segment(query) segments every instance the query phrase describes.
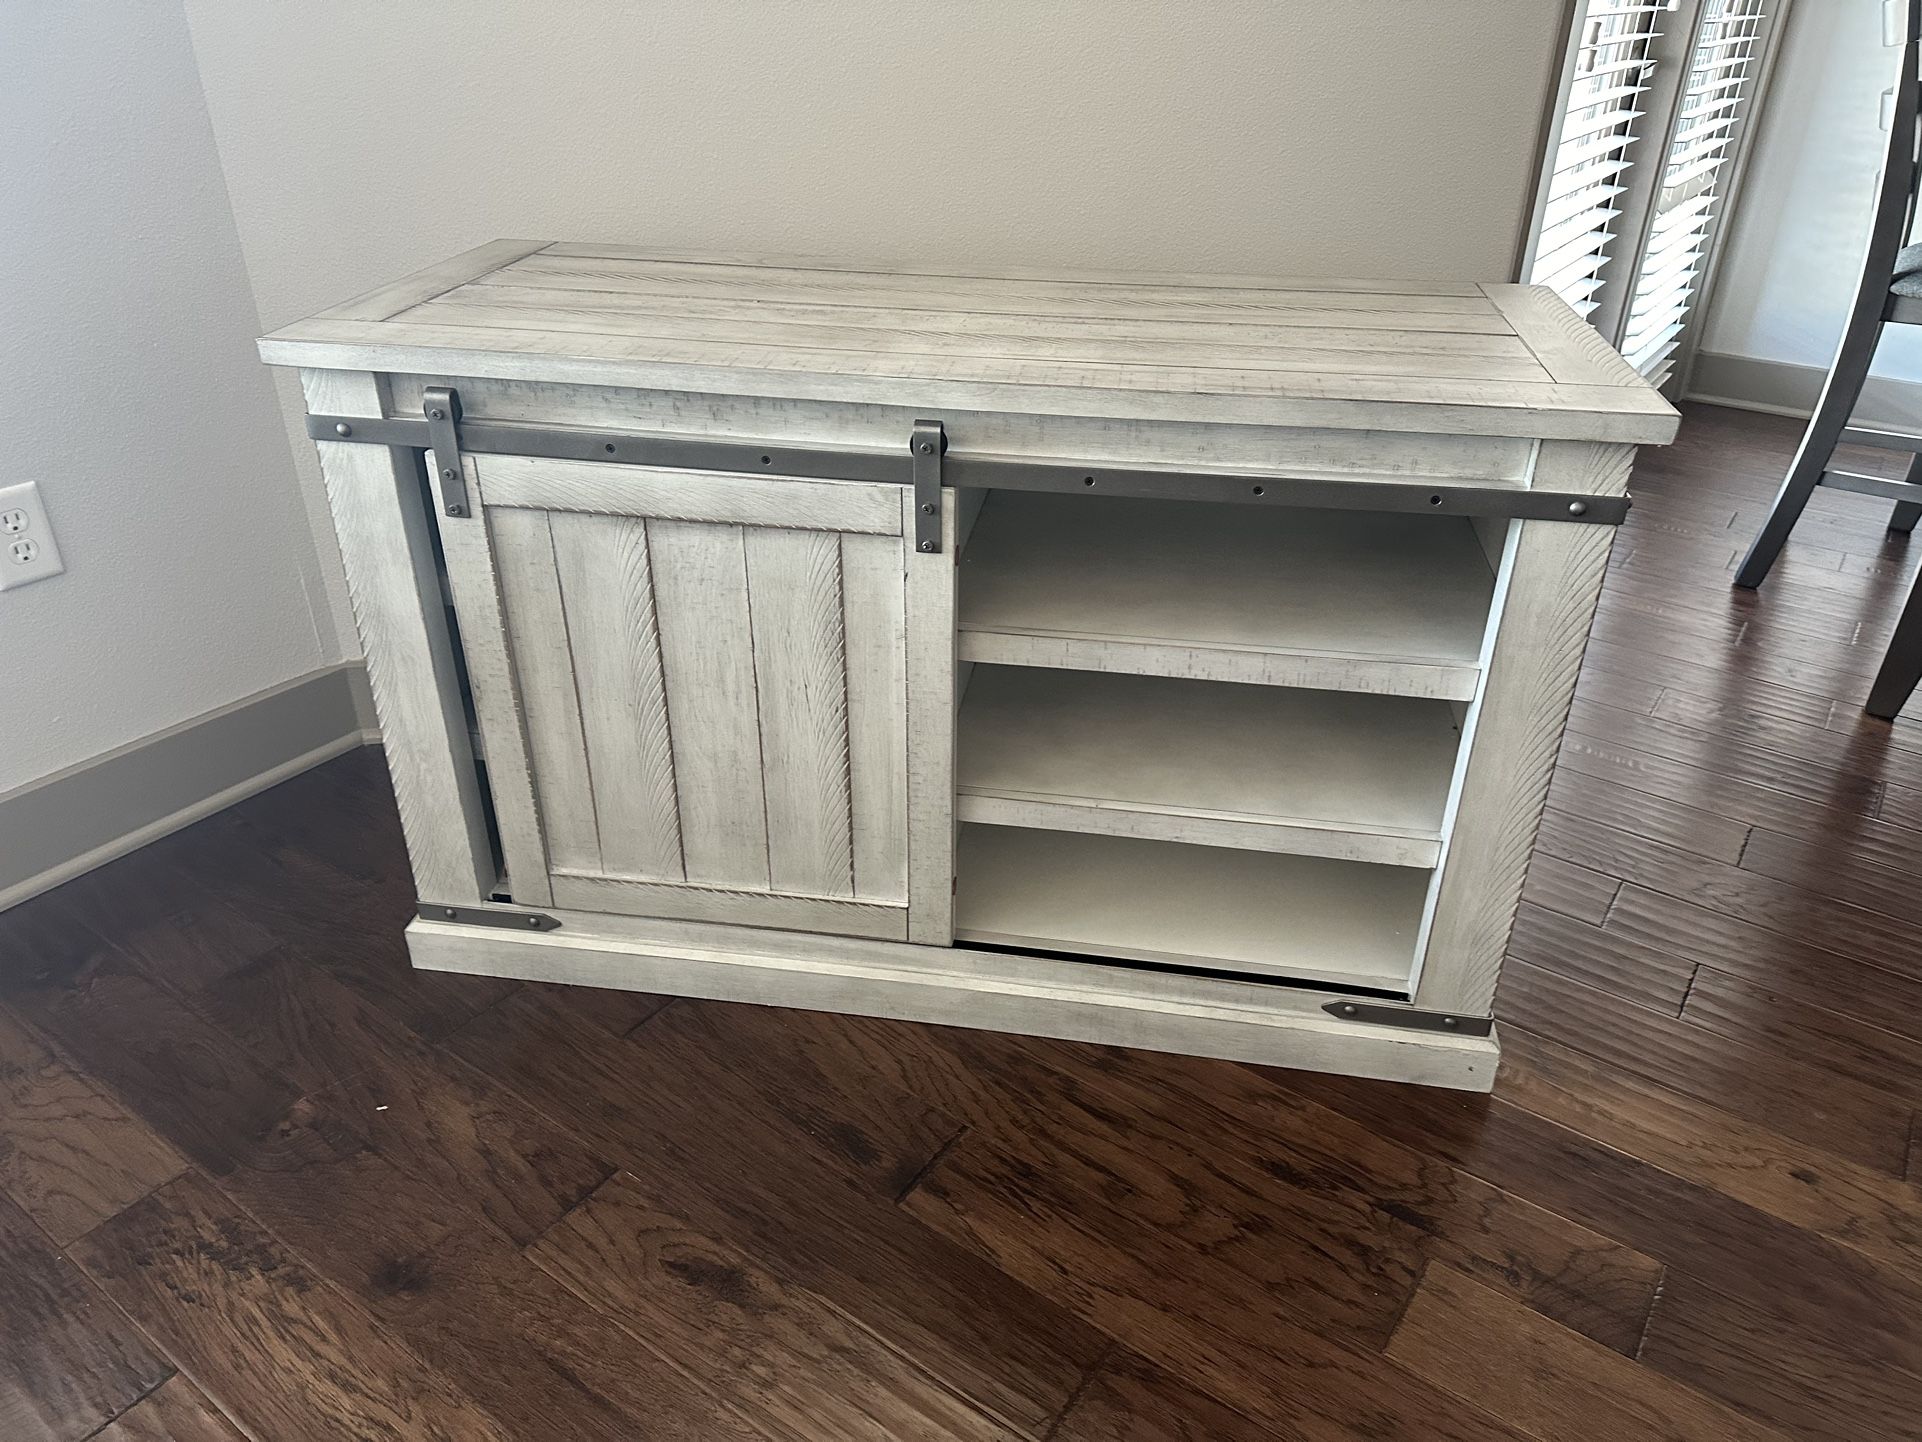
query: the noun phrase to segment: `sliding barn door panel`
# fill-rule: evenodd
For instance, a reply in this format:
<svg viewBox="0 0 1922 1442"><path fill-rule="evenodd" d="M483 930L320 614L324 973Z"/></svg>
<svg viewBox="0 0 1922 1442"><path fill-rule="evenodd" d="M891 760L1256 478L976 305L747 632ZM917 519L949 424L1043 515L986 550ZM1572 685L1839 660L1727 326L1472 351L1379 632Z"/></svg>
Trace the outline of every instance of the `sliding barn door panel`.
<svg viewBox="0 0 1922 1442"><path fill-rule="evenodd" d="M909 801L908 659L913 626L925 626L935 647L952 646L952 558L914 555L904 542L901 488L883 484L734 476L503 456L467 458L481 520L444 520L443 526L482 525L487 545L456 548L493 573L510 704L479 708L490 758L498 745L486 717L519 714L523 724L497 742L511 755L524 746L531 806L497 805L509 851L543 856L554 904L649 916L732 919L789 929L899 938L909 935L909 838L952 826L946 810L915 825L910 804L941 807L939 795ZM920 613L910 615L910 567L940 568L916 587ZM952 925L944 904L915 922L941 933ZM539 836L506 835L514 825L538 826Z"/></svg>

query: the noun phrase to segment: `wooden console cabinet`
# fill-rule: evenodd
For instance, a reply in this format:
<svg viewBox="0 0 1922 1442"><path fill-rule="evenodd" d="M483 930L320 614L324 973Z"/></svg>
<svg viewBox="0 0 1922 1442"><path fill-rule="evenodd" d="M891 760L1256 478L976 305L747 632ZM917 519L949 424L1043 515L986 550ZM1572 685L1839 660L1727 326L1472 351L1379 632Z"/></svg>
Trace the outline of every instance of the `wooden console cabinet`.
<svg viewBox="0 0 1922 1442"><path fill-rule="evenodd" d="M911 1018L1476 1088L1493 1084L1495 985L1636 445L1670 440L1676 414L1563 303L1539 287L1037 272L924 274L584 245L495 242L266 337L264 359L301 370L422 906L407 935L416 966Z"/></svg>

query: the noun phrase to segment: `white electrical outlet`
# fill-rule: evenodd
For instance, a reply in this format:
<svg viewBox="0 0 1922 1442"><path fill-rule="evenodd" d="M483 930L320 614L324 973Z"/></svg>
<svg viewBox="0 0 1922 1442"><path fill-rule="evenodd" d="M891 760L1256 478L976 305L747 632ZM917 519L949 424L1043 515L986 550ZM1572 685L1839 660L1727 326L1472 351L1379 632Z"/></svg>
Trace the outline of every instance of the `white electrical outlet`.
<svg viewBox="0 0 1922 1442"><path fill-rule="evenodd" d="M0 592L61 574L65 569L35 482L29 482L0 488Z"/></svg>

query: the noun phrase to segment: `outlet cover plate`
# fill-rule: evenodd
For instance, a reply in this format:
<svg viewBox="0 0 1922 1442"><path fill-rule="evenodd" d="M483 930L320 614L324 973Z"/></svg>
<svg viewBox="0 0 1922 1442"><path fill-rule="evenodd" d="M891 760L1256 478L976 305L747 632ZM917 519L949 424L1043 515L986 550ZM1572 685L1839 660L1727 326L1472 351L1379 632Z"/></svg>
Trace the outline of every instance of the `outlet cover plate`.
<svg viewBox="0 0 1922 1442"><path fill-rule="evenodd" d="M27 482L0 488L0 561L0 592L63 574L64 564L36 483Z"/></svg>

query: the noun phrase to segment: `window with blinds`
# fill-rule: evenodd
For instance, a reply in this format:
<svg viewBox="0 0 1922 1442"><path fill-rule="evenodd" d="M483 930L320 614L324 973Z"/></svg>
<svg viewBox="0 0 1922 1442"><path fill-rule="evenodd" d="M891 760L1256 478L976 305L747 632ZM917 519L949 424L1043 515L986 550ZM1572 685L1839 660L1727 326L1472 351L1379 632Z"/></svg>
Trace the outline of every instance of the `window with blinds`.
<svg viewBox="0 0 1922 1442"><path fill-rule="evenodd" d="M1718 230L1740 170L1742 147L1787 0L1587 0L1579 5L1559 111L1559 128L1545 168L1528 273L1533 282L1553 287L1657 385L1667 384L1686 355L1690 314L1712 263Z"/></svg>
<svg viewBox="0 0 1922 1442"><path fill-rule="evenodd" d="M1643 80L1655 63L1650 53L1657 17L1668 13L1669 5L1618 0L1592 0L1578 30L1559 137L1541 218L1532 282L1550 286L1586 317L1598 308L1604 268L1611 264L1627 174L1637 161L1631 152L1643 138L1636 125L1648 112L1638 103L1648 90Z"/></svg>

